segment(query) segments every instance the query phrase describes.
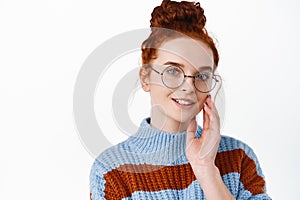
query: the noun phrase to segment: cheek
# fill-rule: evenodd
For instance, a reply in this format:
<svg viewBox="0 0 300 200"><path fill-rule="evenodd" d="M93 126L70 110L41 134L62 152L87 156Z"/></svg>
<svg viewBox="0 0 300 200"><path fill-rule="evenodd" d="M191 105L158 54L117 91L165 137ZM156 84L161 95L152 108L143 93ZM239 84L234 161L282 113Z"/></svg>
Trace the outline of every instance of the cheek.
<svg viewBox="0 0 300 200"><path fill-rule="evenodd" d="M149 77L150 84L155 85L162 85L162 83L160 75L155 74L151 73Z"/></svg>
<svg viewBox="0 0 300 200"><path fill-rule="evenodd" d="M152 85L150 90L152 102L156 104L162 104L167 103L165 102L169 101L169 99L171 92L169 90L162 86L158 85Z"/></svg>

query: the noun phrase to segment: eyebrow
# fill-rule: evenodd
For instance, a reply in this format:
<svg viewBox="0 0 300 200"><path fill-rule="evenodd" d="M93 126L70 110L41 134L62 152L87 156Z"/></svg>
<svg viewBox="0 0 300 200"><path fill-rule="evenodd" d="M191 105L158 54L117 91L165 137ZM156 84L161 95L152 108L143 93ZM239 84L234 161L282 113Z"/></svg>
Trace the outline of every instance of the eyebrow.
<svg viewBox="0 0 300 200"><path fill-rule="evenodd" d="M175 62L169 61L163 64L164 65L174 65L178 67L184 68L185 66L183 64ZM210 66L202 66L198 68L197 67L198 71L200 71L208 70L212 71L212 67Z"/></svg>

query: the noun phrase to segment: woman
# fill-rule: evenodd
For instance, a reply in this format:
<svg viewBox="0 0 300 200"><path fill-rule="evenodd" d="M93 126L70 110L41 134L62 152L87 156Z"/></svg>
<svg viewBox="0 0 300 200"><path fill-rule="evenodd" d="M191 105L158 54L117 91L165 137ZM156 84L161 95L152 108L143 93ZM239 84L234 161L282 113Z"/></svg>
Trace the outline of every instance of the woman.
<svg viewBox="0 0 300 200"><path fill-rule="evenodd" d="M151 101L151 116L143 120L137 132L125 141L103 152L95 161L92 167L90 177L91 199L95 200L102 199L210 199L214 200L223 199L270 199L266 193L265 181L258 161L252 149L244 143L233 138L220 135L220 122L217 110L209 94L221 80L214 73L218 65L219 57L218 52L213 41L205 29L206 18L204 12L199 3L165 1L153 10L151 21L151 34L142 44L142 57L143 65L140 70L140 79L143 90L150 93ZM203 127L198 126L195 117L203 109Z"/></svg>

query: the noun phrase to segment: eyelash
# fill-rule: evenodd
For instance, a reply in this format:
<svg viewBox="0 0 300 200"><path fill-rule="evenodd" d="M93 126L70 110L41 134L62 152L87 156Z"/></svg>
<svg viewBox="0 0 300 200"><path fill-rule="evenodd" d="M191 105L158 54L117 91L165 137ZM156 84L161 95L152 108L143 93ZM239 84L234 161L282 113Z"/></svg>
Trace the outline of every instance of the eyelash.
<svg viewBox="0 0 300 200"><path fill-rule="evenodd" d="M200 78L198 79L205 80L209 78L210 77L206 74L202 73L201 73L196 76ZM205 78L204 79L199 76L205 76Z"/></svg>
<svg viewBox="0 0 300 200"><path fill-rule="evenodd" d="M177 69L177 67L172 67L171 69L168 70L168 73L170 73L171 74L171 72L170 72L171 70L175 70L178 73L178 72L181 72ZM172 74L174 74L172 73Z"/></svg>
<svg viewBox="0 0 300 200"><path fill-rule="evenodd" d="M209 78L209 76L203 72L199 72L199 74L195 75L198 77L202 80L205 80ZM173 74L171 71L171 70L175 70L176 72L180 72L180 71L177 66L173 66L171 65L167 67L171 67L172 68L168 70L168 73ZM202 76L204 75L205 77L205 79L199 77Z"/></svg>

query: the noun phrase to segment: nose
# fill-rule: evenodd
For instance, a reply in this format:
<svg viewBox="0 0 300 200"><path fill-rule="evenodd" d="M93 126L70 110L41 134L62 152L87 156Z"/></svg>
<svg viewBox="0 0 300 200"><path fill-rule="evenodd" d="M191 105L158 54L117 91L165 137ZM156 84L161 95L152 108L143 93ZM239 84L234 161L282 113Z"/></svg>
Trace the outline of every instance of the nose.
<svg viewBox="0 0 300 200"><path fill-rule="evenodd" d="M181 86L181 90L189 92L191 92L195 91L194 81L194 77L192 76L190 76L186 75L184 79L183 84Z"/></svg>

